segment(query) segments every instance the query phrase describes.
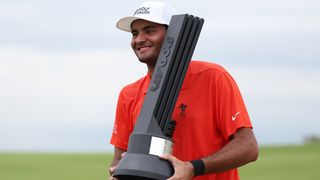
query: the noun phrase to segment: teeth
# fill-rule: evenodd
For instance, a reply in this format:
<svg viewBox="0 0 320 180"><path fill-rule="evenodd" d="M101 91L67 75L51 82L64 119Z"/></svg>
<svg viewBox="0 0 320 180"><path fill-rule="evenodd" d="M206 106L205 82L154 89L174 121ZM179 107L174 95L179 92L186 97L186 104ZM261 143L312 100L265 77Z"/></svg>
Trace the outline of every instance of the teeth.
<svg viewBox="0 0 320 180"><path fill-rule="evenodd" d="M141 51L147 48L151 48L149 46L146 46L142 47L138 47L137 50L140 51Z"/></svg>

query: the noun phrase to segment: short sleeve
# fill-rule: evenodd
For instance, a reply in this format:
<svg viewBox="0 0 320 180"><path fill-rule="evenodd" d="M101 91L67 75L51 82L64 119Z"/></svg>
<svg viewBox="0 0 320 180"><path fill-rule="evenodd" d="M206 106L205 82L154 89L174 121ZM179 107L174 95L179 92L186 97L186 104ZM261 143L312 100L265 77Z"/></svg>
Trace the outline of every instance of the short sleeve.
<svg viewBox="0 0 320 180"><path fill-rule="evenodd" d="M217 97L216 95L218 107L217 111L218 126L222 134L227 141L230 136L234 134L239 128L244 127L252 128L252 126L249 115L239 89L235 81L229 73L225 71L226 72L220 72L217 78Z"/></svg>
<svg viewBox="0 0 320 180"><path fill-rule="evenodd" d="M126 100L124 91L122 90L119 95L118 99L116 112L114 124L111 138L110 143L116 147L123 149L127 149L129 136L131 132L129 128L130 127L129 123L130 123L127 111L128 112Z"/></svg>

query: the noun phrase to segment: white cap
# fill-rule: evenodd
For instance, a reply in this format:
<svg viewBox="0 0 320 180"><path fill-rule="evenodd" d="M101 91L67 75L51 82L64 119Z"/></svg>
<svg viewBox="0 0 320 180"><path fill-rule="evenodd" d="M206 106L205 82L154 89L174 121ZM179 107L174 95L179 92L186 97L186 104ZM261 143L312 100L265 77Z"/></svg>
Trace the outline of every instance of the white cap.
<svg viewBox="0 0 320 180"><path fill-rule="evenodd" d="M128 16L121 19L117 22L116 26L121 30L128 31L126 32L131 32L131 23L137 19L141 19L153 22L155 23L169 25L172 16L176 14L177 12L175 9L164 2L160 1L146 1L146 2L136 9L133 15L134 16Z"/></svg>

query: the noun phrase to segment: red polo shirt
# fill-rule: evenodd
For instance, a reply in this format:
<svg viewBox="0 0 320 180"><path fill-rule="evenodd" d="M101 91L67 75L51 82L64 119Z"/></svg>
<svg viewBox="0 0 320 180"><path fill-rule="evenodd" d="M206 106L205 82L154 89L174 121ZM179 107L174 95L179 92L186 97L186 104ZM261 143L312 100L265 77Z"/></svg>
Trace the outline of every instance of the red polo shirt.
<svg viewBox="0 0 320 180"><path fill-rule="evenodd" d="M184 161L197 159L208 156L219 150L229 141L229 137L235 133L238 128L245 127L252 128L251 122L241 95L239 89L230 74L222 67L216 64L206 62L192 61L189 67L176 104L172 117L177 123L173 138L174 142L173 151L173 155ZM134 126L139 114L150 80L148 75L123 88L119 96L114 127L110 143L119 148L123 149L127 149L129 136L133 130ZM234 180L239 179L237 169L220 173L201 176L193 178L199 180Z"/></svg>

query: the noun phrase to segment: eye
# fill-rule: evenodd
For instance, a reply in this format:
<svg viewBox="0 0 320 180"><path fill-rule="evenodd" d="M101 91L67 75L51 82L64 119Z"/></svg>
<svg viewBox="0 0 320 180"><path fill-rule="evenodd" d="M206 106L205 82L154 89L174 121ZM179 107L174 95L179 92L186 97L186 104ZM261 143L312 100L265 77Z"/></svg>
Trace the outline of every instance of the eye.
<svg viewBox="0 0 320 180"><path fill-rule="evenodd" d="M156 30L156 28L149 28L145 30L146 35L147 34L151 34L155 32Z"/></svg>
<svg viewBox="0 0 320 180"><path fill-rule="evenodd" d="M133 38L136 37L137 37L138 33L137 31L132 31L132 33L131 33Z"/></svg>

